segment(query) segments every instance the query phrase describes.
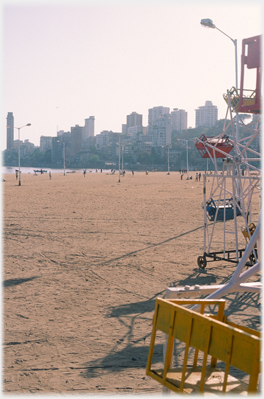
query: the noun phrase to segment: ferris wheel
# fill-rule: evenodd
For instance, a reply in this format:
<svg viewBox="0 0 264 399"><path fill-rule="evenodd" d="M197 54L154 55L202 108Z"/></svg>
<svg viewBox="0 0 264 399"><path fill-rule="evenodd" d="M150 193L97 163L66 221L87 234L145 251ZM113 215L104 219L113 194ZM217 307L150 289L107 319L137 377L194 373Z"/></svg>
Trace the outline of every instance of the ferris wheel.
<svg viewBox="0 0 264 399"><path fill-rule="evenodd" d="M227 110L222 133L214 137L207 137L203 135L195 140L195 145L201 156L211 161L212 170L203 174L203 200L202 204L204 220L204 236L203 253L198 256L197 262L200 269L204 269L208 262L228 262L237 266L228 284L209 286L203 286L167 287L166 298L175 298L198 297L202 295L209 295L205 298L219 298L230 292L246 291L259 293L261 289L261 284L258 276L255 282L248 282L248 278L259 275L260 267L261 196L261 124L260 61L261 35L242 40L241 75L240 89L232 88L223 95L224 99L227 104ZM254 90L245 90L244 85L245 66L249 69L256 69L256 86ZM250 119L250 123L245 123L245 119Z"/></svg>
<svg viewBox="0 0 264 399"><path fill-rule="evenodd" d="M203 134L195 143L197 149L202 157L211 159L214 171L204 175L203 206L204 213L204 253L198 257L197 261L199 268L205 268L208 260L213 261L223 260L237 264L250 240L256 228L260 212L261 172L261 145L260 132L261 126L260 77L260 36L243 40L241 84L240 92L234 87L223 96L227 104L227 109L223 132L215 137L207 137ZM244 68L246 64L248 68L255 68L257 76L255 90L251 90L245 97L244 80ZM254 247L246 263L249 267L257 262L258 257L257 248ZM243 112L252 120L246 125ZM218 161L221 157L223 161L221 170ZM208 180L211 184L210 190L207 189ZM231 130L231 135L226 134ZM221 236L219 230L223 230ZM246 50L249 55L245 56Z"/></svg>

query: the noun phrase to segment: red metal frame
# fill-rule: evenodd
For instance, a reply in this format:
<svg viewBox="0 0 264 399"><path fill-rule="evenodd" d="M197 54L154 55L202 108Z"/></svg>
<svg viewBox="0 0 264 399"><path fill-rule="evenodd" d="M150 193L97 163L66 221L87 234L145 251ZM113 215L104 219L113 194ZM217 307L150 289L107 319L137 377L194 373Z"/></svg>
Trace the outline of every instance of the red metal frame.
<svg viewBox="0 0 264 399"><path fill-rule="evenodd" d="M261 35L247 38L248 39L243 39L242 44L241 69L240 95L239 100L239 112L252 113L260 113L261 109ZM245 66L246 64L248 69L256 69L256 89L253 91L252 89L252 94L250 97L253 101L250 103L244 99L249 97L245 96L244 79ZM247 54L245 53L247 49Z"/></svg>
<svg viewBox="0 0 264 399"><path fill-rule="evenodd" d="M212 137L206 137L203 133L198 141L196 141L195 145L200 154L202 158L209 158L209 152L212 157L221 158L225 158L227 153L228 155L233 148L232 144L229 140L228 136L224 135L221 139L219 139ZM203 143L211 145L206 147ZM214 150L212 147L215 147L215 152ZM223 152L221 152L217 150L221 150ZM221 153L224 152L225 154Z"/></svg>

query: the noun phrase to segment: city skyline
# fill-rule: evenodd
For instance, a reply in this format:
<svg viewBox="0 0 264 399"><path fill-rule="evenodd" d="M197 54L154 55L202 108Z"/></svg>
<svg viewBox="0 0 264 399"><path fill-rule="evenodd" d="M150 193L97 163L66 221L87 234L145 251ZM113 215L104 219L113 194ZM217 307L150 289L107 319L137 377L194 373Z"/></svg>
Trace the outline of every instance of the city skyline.
<svg viewBox="0 0 264 399"><path fill-rule="evenodd" d="M238 76L240 81L240 60L242 39L260 34L262 17L261 2L256 1L246 4L234 0L230 2L187 1L163 2L112 1L82 2L43 3L36 5L25 3L15 4L3 2L3 81L4 95L2 151L6 148L6 114L13 111L16 127L31 123L31 127L21 130L21 141L26 139L38 146L40 136L56 136L57 130L69 131L71 126L80 125L90 115L95 115L95 136L104 130L121 131L121 126L126 123L126 117L133 111L143 115L143 127L148 125L148 109L157 106L184 109L188 114L188 127L195 127L195 110L209 100L218 107L218 119L225 119L226 106L222 95L235 84L235 52L233 42L216 30L203 28L200 24L201 18L211 18L218 28L238 41ZM251 89L255 84L255 77L249 83ZM17 140L17 128L13 137Z"/></svg>
<svg viewBox="0 0 264 399"><path fill-rule="evenodd" d="M127 124L122 124L121 129L117 132L113 132L112 130L106 129L96 134L94 133L95 117L93 116L84 119L84 125L75 124L67 130L57 130L56 135L43 135L39 137L39 145L33 144L37 147L41 147L41 140L49 139L54 137L58 137L65 133L69 134L77 128L82 130L82 143L89 137L95 137L107 132L108 134L110 132L118 134L122 134L135 135L136 132L140 132L144 135L152 135L152 124L163 124L164 116L169 116L170 132L176 130L180 132L188 129L187 122L188 114L185 110L176 108L171 109L168 107L158 106L148 109L148 122L146 126L143 126L142 121L142 115L134 111L127 115L126 116ZM204 105L195 110L196 114L195 128L199 126L212 127L217 121L218 108L210 101L206 101ZM19 141L18 139L14 138L15 133L14 130L14 116L12 112L8 112L6 120L7 122L6 133L7 131L6 149L13 147L15 143ZM209 113L209 119L197 118L197 115L203 113L208 116L208 112L206 110L214 109L213 115L211 110ZM21 143L30 141L26 138L23 140L19 139ZM132 127L138 129L130 131Z"/></svg>

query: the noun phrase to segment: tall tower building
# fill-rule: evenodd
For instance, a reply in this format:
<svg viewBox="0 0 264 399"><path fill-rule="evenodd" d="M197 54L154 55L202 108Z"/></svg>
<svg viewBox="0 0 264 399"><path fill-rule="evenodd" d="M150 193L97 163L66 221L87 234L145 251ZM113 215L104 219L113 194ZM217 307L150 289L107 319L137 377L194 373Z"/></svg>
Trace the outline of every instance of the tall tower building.
<svg viewBox="0 0 264 399"><path fill-rule="evenodd" d="M77 154L80 150L81 152L83 137L83 133L84 127L78 126L80 125L75 125L75 127L71 127L71 140L70 144L71 150L71 157L75 158Z"/></svg>
<svg viewBox="0 0 264 399"><path fill-rule="evenodd" d="M195 110L196 114L196 127L201 126L211 127L214 126L217 121L218 117L218 110L217 106L213 105L212 101L205 101L205 106L201 106L197 109Z"/></svg>
<svg viewBox="0 0 264 399"><path fill-rule="evenodd" d="M40 151L44 152L52 148L52 137L50 136L41 136L40 139Z"/></svg>
<svg viewBox="0 0 264 399"><path fill-rule="evenodd" d="M184 130L187 130L187 112L184 110L176 108L175 107L171 113L171 115L172 131L176 130L180 132Z"/></svg>
<svg viewBox="0 0 264 399"><path fill-rule="evenodd" d="M165 114L156 119L153 123L152 128L152 146L155 147L163 147L171 144L171 118L170 114Z"/></svg>
<svg viewBox="0 0 264 399"><path fill-rule="evenodd" d="M127 115L127 128L135 126L142 126L142 115L135 112L133 112L129 115Z"/></svg>
<svg viewBox="0 0 264 399"><path fill-rule="evenodd" d="M9 149L13 148L14 144L14 117L12 112L8 112L7 117L7 149Z"/></svg>
<svg viewBox="0 0 264 399"><path fill-rule="evenodd" d="M148 110L148 133L152 138L152 144L155 148L155 146L165 146L171 144L171 123L170 108L161 106L157 106L152 108Z"/></svg>
<svg viewBox="0 0 264 399"><path fill-rule="evenodd" d="M148 110L148 125L151 126L152 126L155 120L164 115L170 113L170 108L161 106L156 106L158 107L154 107Z"/></svg>
<svg viewBox="0 0 264 399"><path fill-rule="evenodd" d="M83 131L83 140L85 140L89 138L90 137L94 137L94 123L95 117L93 116L88 117L90 118L85 119L85 125Z"/></svg>

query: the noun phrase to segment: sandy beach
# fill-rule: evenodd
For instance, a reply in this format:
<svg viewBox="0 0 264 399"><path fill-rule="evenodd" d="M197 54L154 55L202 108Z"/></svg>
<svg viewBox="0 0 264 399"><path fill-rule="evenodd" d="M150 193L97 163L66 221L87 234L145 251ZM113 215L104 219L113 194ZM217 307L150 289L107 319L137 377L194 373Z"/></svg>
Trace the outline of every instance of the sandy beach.
<svg viewBox="0 0 264 399"><path fill-rule="evenodd" d="M156 296L164 296L167 287L200 284L219 284L227 282L236 268L233 264L222 261L208 263L204 271L197 266L197 257L203 253L203 183L195 181L195 172L191 172L192 180L180 179L180 172L173 172L169 175L165 172L138 172L133 175L128 171L118 183L118 174L96 173L76 173L44 175L23 174L21 187L13 174L6 174L2 183L3 201L3 323L3 389L5 393L21 393L150 394L161 394L162 386L145 375L155 301ZM260 330L260 310L259 295L246 293L230 294L227 298L227 314L232 321ZM258 204L254 204L254 219L258 222ZM162 343L157 361L162 360ZM244 245L242 233L239 239Z"/></svg>

